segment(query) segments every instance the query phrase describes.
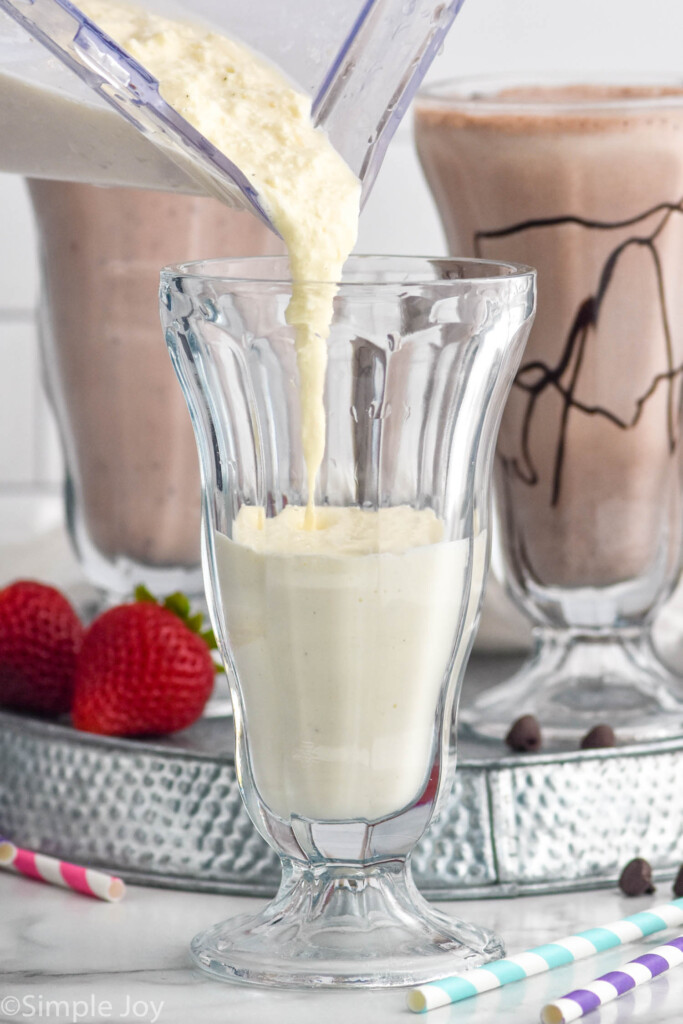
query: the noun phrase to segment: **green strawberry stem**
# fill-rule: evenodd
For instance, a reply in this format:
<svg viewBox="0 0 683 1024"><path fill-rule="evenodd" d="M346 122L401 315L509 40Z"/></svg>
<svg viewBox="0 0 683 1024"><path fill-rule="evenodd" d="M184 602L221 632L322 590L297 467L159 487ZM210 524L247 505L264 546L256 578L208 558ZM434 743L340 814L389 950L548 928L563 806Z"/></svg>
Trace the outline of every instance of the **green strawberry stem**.
<svg viewBox="0 0 683 1024"><path fill-rule="evenodd" d="M186 595L178 591L166 597L162 606L177 616L191 632L195 633L203 639L210 651L216 651L218 647L214 632L210 627L202 631L203 617L201 612L191 613L190 601ZM158 605L160 603L144 584L140 584L135 587L134 596L136 601L150 603ZM223 665L219 662L215 662L215 673L221 673L225 671Z"/></svg>

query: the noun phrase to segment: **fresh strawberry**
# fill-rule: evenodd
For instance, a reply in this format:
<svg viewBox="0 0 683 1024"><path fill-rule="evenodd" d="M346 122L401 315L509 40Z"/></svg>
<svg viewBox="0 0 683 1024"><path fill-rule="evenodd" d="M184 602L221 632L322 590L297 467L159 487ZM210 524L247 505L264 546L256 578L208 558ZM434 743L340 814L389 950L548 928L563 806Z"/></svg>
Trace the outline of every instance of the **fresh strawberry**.
<svg viewBox="0 0 683 1024"><path fill-rule="evenodd" d="M173 595L161 607L144 588L137 588L137 603L118 606L101 614L87 631L78 661L72 712L73 725L78 729L94 733L123 736L164 734L186 728L200 716L211 693L216 668L209 649L216 646L211 632L200 633L202 615L190 616L188 599L179 594Z"/></svg>
<svg viewBox="0 0 683 1024"><path fill-rule="evenodd" d="M67 599L55 588L37 582L20 580L0 590L0 706L54 716L69 710L74 684L77 655L83 641L84 627Z"/></svg>

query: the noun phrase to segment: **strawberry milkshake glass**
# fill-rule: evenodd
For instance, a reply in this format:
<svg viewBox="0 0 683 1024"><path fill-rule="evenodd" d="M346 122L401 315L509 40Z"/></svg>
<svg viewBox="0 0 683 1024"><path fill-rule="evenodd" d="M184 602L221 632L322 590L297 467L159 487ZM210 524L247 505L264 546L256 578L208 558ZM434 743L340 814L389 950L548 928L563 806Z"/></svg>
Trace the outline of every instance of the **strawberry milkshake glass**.
<svg viewBox="0 0 683 1024"><path fill-rule="evenodd" d="M59 181L29 180L29 189L37 222L42 252L41 341L47 388L58 422L66 464L65 500L69 534L87 578L115 603L142 582L159 595L179 590L201 594L199 538L200 488L196 451L190 422L158 329L158 268L171 260L215 252L254 255L276 251L280 241L254 217L230 209L210 198L122 188L104 188Z"/></svg>

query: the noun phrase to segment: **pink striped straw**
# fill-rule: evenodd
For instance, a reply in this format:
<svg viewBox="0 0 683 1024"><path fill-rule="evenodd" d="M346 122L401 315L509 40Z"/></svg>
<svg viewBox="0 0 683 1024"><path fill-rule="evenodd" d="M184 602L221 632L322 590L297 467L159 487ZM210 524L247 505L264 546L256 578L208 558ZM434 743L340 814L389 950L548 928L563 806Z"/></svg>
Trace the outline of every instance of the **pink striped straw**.
<svg viewBox="0 0 683 1024"><path fill-rule="evenodd" d="M45 855L20 848L8 840L0 837L0 869L11 870L33 879L72 890L88 896L110 902L118 902L124 897L126 889L125 884L120 878L98 871L79 866Z"/></svg>

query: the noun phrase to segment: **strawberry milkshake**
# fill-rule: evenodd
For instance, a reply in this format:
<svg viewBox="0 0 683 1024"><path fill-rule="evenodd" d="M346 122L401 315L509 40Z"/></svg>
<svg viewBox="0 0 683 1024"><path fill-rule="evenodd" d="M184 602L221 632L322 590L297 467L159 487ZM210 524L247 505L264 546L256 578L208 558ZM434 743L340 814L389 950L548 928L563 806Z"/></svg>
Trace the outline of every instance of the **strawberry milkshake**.
<svg viewBox="0 0 683 1024"><path fill-rule="evenodd" d="M278 251L280 241L253 216L232 210L211 198L40 180L28 182L41 238L44 291L42 298L42 341L48 388L57 416L67 463L67 513L71 535L89 580L113 594L124 594L141 581L163 593L184 587L201 593L199 561L200 495L196 449L189 417L164 345L158 317L158 267L181 257L227 254L255 255Z"/></svg>

